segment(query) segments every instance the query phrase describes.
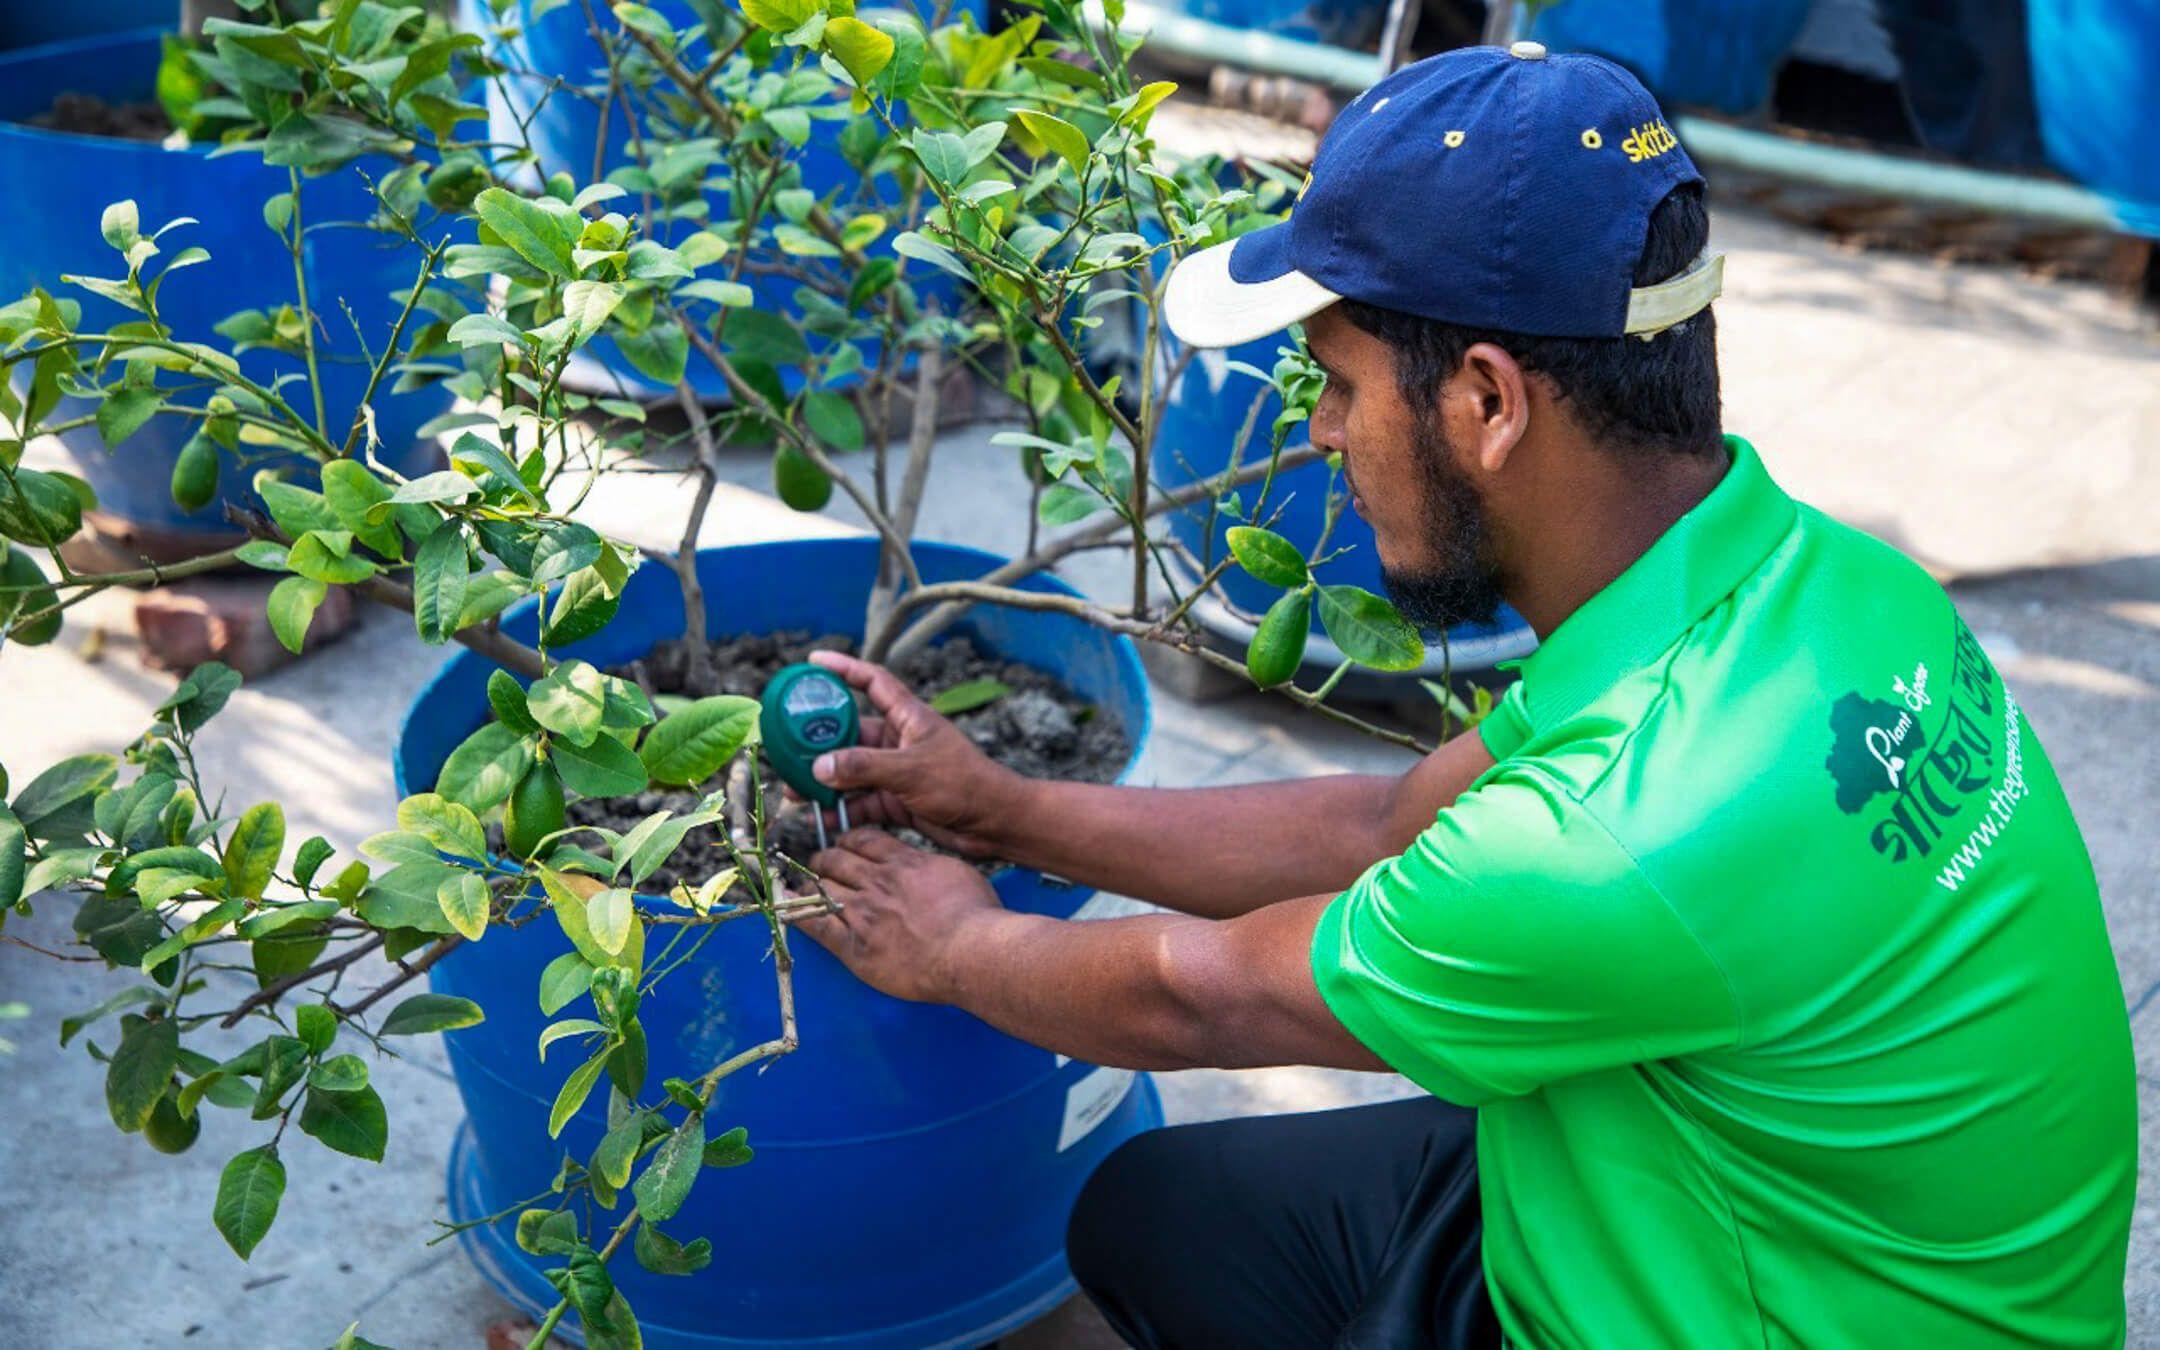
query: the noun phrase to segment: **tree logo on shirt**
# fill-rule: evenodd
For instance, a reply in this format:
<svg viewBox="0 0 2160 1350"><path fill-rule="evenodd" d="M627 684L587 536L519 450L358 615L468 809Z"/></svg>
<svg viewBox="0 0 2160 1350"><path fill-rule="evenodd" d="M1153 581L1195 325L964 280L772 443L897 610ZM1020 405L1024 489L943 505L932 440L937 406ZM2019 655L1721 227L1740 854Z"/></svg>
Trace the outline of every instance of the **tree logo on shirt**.
<svg viewBox="0 0 2160 1350"><path fill-rule="evenodd" d="M1825 764L1836 785L1836 804L1847 814L1858 814L1879 794L1898 791L1909 760L1905 750L1916 729L1912 711L1888 700L1869 698L1855 690L1840 697L1830 709L1833 744Z"/></svg>

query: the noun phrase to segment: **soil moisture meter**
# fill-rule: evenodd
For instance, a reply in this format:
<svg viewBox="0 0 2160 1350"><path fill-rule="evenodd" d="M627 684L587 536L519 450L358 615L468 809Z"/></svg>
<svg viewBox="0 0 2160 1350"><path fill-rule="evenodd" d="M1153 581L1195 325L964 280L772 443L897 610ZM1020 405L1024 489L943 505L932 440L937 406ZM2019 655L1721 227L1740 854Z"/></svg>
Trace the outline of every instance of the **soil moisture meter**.
<svg viewBox="0 0 2160 1350"><path fill-rule="evenodd" d="M844 802L836 790L815 780L811 768L818 755L857 744L861 727L854 698L847 684L827 669L803 662L783 668L767 684L760 700L760 731L766 757L784 782L816 807L835 806L842 830L849 828ZM822 808L815 815L820 848L827 846Z"/></svg>

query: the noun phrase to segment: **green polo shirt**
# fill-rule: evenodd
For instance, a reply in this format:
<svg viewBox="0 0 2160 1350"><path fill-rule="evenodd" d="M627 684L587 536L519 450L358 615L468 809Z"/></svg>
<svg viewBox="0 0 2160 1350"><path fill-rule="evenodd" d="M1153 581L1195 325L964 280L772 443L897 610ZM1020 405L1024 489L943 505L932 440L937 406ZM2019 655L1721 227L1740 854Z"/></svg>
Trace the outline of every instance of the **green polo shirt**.
<svg viewBox="0 0 2160 1350"><path fill-rule="evenodd" d="M1432 1094L1476 1108L1487 1283L1510 1341L1536 1347L2110 1345L2125 1336L2123 1276L2138 1153L2134 1072L2127 1021L2088 855L2061 788L2015 700L1937 583L1896 551L1787 497L1746 443L1729 437L1732 467L1709 496L1543 643L1482 733L1499 762L1398 857L1376 865L1324 913L1311 959L1325 1001L1358 1039Z"/></svg>

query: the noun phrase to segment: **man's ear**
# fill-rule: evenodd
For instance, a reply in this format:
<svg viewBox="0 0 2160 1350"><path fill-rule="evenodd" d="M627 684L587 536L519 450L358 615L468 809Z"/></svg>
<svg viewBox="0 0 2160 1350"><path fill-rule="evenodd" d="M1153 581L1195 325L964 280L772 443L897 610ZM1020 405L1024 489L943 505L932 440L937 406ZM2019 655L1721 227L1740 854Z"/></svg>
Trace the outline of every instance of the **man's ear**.
<svg viewBox="0 0 2160 1350"><path fill-rule="evenodd" d="M1469 461L1463 466L1490 474L1502 470L1527 431L1530 414L1531 390L1528 377L1512 355L1493 343L1475 343L1467 349L1446 396L1451 441Z"/></svg>

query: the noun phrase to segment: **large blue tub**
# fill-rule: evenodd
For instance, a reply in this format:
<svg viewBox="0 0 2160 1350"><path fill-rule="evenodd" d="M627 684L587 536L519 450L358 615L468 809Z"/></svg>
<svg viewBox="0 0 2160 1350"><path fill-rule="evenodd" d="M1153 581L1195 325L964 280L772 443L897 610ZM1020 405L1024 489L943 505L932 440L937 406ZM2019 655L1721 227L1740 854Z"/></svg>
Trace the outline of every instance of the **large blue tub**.
<svg viewBox="0 0 2160 1350"><path fill-rule="evenodd" d="M132 197L146 232L180 216L198 219L161 239L167 256L191 244L208 250L211 261L176 273L159 293L160 315L180 339L218 343L211 326L237 311L296 302L291 256L261 220L261 203L288 187L288 173L246 153L213 158L206 149L170 150L156 144L54 132L22 124L68 91L124 102L150 98L160 53L160 30L146 29L0 53L0 178L35 206L19 212L0 256L0 298L12 299L37 286L82 303L85 327L137 317L119 306L61 282L62 274L122 278L126 266L99 234L105 206ZM366 386L369 370L337 301L343 300L378 351L401 309L392 294L412 284L419 254L365 228L310 230L305 249L310 298L325 321L318 342L326 411L333 439L341 441ZM62 435L108 514L142 525L181 531L222 531L224 502L248 499L245 477L227 460L218 498L198 513L181 512L170 497L171 466L196 426L189 418L156 416L112 453L90 426ZM451 395L439 386L393 395L386 377L374 403L384 462L403 473L423 472L436 451L415 438L420 425L448 408ZM306 224L367 220L373 205L357 172L348 168L304 183L300 207ZM305 371L301 361L259 351L241 357L242 368L258 382ZM304 384L290 384L285 396L305 415L310 405ZM63 418L90 411L84 401L63 403Z"/></svg>
<svg viewBox="0 0 2160 1350"><path fill-rule="evenodd" d="M2160 146L2154 138L2155 109L2160 109L2160 0L2030 0L2028 9L2033 83L2045 145L2055 166L2115 202L2126 228L2160 239Z"/></svg>
<svg viewBox="0 0 2160 1350"><path fill-rule="evenodd" d="M1528 35L1559 51L1586 51L1605 56L1632 71L1671 112L1675 105L1698 105L1737 114L1754 111L1768 99L1776 73L1796 40L1812 6L1812 0L1567 0L1539 13Z"/></svg>
<svg viewBox="0 0 2160 1350"><path fill-rule="evenodd" d="M1256 398L1267 393L1241 462L1251 464L1265 460L1269 427L1280 407L1280 399L1253 377L1231 369L1232 361L1271 370L1287 337L1275 336L1226 350L1197 352L1162 406L1153 457L1156 479L1172 489L1224 471ZM1536 641L1526 622L1505 606L1494 625L1459 625L1445 634L1445 657L1440 633L1427 633L1428 661L1421 674L1480 671L1529 654ZM1314 462L1278 475L1267 497L1266 514L1282 511L1273 528L1303 549L1321 538L1332 475L1326 463ZM1345 504L1328 539L1328 550L1349 549L1316 571L1321 582L1352 585L1384 594L1379 557L1371 528ZM1217 560L1227 556L1226 532L1240 521L1218 513L1210 536L1209 513L1205 503L1170 515L1171 531L1194 555ZM1280 592L1233 567L1221 579L1222 589L1240 610L1263 613ZM1193 612L1208 626L1242 642L1251 629L1222 607L1204 600ZM1340 653L1316 627L1308 647L1308 662L1329 668L1341 662ZM1248 510L1257 501L1257 486L1240 493Z"/></svg>
<svg viewBox="0 0 2160 1350"><path fill-rule="evenodd" d="M982 1344L1048 1310L1073 1290L1062 1247L1066 1216L1085 1177L1116 1144L1162 1121L1148 1078L1059 1060L954 1009L902 1003L871 991L807 938L792 943L802 1048L766 1070L725 1079L709 1116L714 1130L746 1125L758 1157L746 1168L704 1174L671 1230L682 1238L711 1235L719 1259L692 1278L652 1276L626 1255L610 1265L653 1347L923 1347ZM449 1208L461 1222L495 1212L548 1188L563 1149L587 1157L604 1130L604 1091L551 1144L545 1118L569 1061L536 1064L538 973L569 944L545 921L468 946L430 972L434 988L481 1002L487 1023L445 1039L468 1115L449 1168ZM639 1008L649 1037L649 1083L699 1074L731 1053L778 1034L766 934L749 921L721 928L695 960L664 979ZM717 631L857 631L876 566L876 541L863 538L774 543L704 551L699 563ZM1074 689L1121 718L1134 742L1132 774L1150 733L1148 692L1133 645L1064 616L983 607L970 618L971 635L990 650L1054 671ZM447 754L487 718L487 660L462 651L420 692L399 733L393 768L400 795L432 785ZM626 662L684 628L679 589L667 570L649 565L633 576L614 624L566 651L597 664ZM531 1312L553 1305L556 1294L502 1224L465 1231L466 1249L505 1296ZM1076 912L1091 893L1022 869L1005 869L993 881L1007 907L1064 917ZM974 578L1001 560L973 549L918 543L915 555L926 582ZM505 615L510 634L531 641L535 618L529 603ZM1063 591L1062 583L1038 577L1032 588Z"/></svg>
<svg viewBox="0 0 2160 1350"><path fill-rule="evenodd" d="M8 0L0 5L0 51L161 24L171 25L179 11L179 0L69 0L65 3L51 3L46 0Z"/></svg>

